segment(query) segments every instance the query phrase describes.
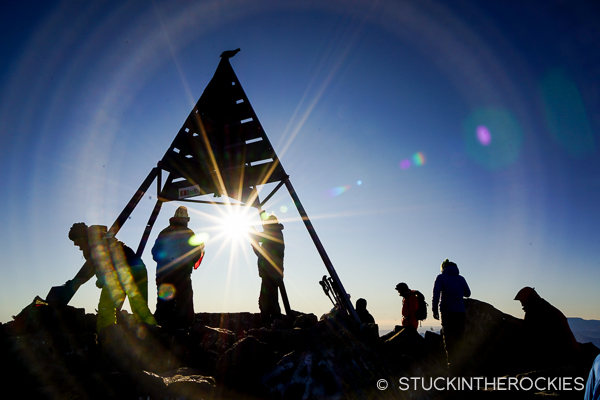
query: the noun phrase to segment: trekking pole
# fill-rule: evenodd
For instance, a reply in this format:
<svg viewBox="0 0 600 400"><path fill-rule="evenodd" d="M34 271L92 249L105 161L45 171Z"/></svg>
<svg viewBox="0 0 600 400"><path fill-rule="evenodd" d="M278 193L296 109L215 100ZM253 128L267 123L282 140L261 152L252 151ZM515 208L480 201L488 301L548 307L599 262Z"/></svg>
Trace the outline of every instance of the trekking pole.
<svg viewBox="0 0 600 400"><path fill-rule="evenodd" d="M321 286L323 290L334 306L336 305L335 301L332 299L330 294L329 293L330 290L328 284L326 283L327 281L327 277L325 276L323 276L323 278L319 283Z"/></svg>

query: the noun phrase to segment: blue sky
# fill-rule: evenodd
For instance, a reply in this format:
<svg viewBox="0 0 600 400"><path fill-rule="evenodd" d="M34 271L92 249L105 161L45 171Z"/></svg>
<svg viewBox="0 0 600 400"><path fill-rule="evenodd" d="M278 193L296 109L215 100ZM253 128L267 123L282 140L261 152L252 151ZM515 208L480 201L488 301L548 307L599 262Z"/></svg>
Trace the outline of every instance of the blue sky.
<svg viewBox="0 0 600 400"><path fill-rule="evenodd" d="M84 259L66 235L73 222L111 225L145 177L161 158L216 69L221 51L242 48L230 61L352 300L364 297L372 314L383 328L400 323L400 301L393 287L402 280L431 298L433 282L445 257L455 261L471 286L473 297L519 317L523 314L514 296L522 286L531 286L570 317L600 320L600 250L599 173L600 41L599 6L587 1L559 2L411 1L172 1L26 2L2 6L0 77L0 263L0 321L6 322L33 299L74 276ZM204 264L192 275L196 311L258 311L259 279L254 256L248 243L226 237L218 226L227 209L213 205L189 205L192 230L210 234ZM317 282L327 272L284 188L266 206L285 224L285 279L292 308L321 315L332 307ZM156 198L152 188L117 236L135 249ZM148 250L179 204L164 205L144 256L150 278L150 308L155 306L154 265ZM93 313L100 293L93 282L85 284L70 303Z"/></svg>

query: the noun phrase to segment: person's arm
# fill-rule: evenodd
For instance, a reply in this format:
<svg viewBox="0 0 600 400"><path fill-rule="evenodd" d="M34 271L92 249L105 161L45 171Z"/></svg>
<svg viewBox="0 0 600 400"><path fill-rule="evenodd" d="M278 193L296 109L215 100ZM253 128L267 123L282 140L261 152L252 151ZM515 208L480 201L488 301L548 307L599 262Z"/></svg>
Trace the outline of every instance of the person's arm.
<svg viewBox="0 0 600 400"><path fill-rule="evenodd" d="M410 324L417 328L419 323L416 316L416 313L418 309L418 299L415 293L409 297L410 299L410 309L411 313L410 318Z"/></svg>
<svg viewBox="0 0 600 400"><path fill-rule="evenodd" d="M151 250L152 257L154 261L158 262L165 258L163 250L163 239L161 235L160 233L156 240L154 245Z"/></svg>
<svg viewBox="0 0 600 400"><path fill-rule="evenodd" d="M87 260L72 280L70 281L75 291L83 284L93 277L95 274L95 269L92 261Z"/></svg>
<svg viewBox="0 0 600 400"><path fill-rule="evenodd" d="M402 300L402 313L401 324L402 326L406 326L410 325L409 315L410 313L409 301L403 297Z"/></svg>
<svg viewBox="0 0 600 400"><path fill-rule="evenodd" d="M466 281L463 276L464 286L464 297L469 298L471 295L471 291Z"/></svg>
<svg viewBox="0 0 600 400"><path fill-rule="evenodd" d="M435 319L439 319L439 305L441 289L442 284L441 281L441 273L436 279L434 283L433 293L432 306L432 310L434 318Z"/></svg>
<svg viewBox="0 0 600 400"><path fill-rule="evenodd" d="M253 250L255 254L259 257L261 256L260 250L259 250L261 246L260 244L264 239L264 237L253 227L251 227L252 231L248 233L248 236Z"/></svg>

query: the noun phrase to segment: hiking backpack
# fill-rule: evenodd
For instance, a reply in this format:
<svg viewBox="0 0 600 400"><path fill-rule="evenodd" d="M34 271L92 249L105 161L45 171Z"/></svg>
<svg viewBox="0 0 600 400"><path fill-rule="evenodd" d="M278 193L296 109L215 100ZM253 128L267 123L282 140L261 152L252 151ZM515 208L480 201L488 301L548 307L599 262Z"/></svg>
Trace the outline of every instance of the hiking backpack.
<svg viewBox="0 0 600 400"><path fill-rule="evenodd" d="M418 308L415 314L416 319L420 321L425 320L427 317L427 308L428 304L425 301L424 295L420 292L416 290L414 290L415 295L417 296L418 302Z"/></svg>

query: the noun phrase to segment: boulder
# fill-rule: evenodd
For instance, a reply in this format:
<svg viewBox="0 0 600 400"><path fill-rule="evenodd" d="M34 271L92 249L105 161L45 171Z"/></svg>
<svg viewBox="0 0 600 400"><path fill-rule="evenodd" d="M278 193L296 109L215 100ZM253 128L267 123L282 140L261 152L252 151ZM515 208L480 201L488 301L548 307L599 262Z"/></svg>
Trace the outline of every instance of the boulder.
<svg viewBox="0 0 600 400"><path fill-rule="evenodd" d="M384 348L388 357L394 357L399 358L403 356L409 356L415 358L421 358L425 353L425 346L424 339L413 327L405 327L384 342Z"/></svg>
<svg viewBox="0 0 600 400"><path fill-rule="evenodd" d="M318 321L316 315L312 314L301 314L296 317L294 321L293 326L295 328L312 328Z"/></svg>
<svg viewBox="0 0 600 400"><path fill-rule="evenodd" d="M508 314L503 313L487 303L472 299L465 299L466 314L465 333L462 349L464 356L460 368L466 373L477 373L490 376L500 376L522 372L526 372L528 367L524 365L524 342L522 326L523 321Z"/></svg>
<svg viewBox="0 0 600 400"><path fill-rule="evenodd" d="M393 371L382 363L376 352L354 336L351 332L344 329L339 330L327 329L316 335L313 339L304 349L295 351L284 356L273 369L263 376L262 380L271 395L277 398L287 398L351 399L375 398L382 395L377 388L377 380L386 379L390 382L396 382L396 377ZM395 395L401 399L399 389L391 384L386 393L386 397Z"/></svg>
<svg viewBox="0 0 600 400"><path fill-rule="evenodd" d="M228 350L232 345L238 341L238 336L233 332L226 329L206 326L202 330L199 335L197 344L203 350L214 355L218 358Z"/></svg>
<svg viewBox="0 0 600 400"><path fill-rule="evenodd" d="M175 399L198 400L206 400L213 399L215 395L217 387L214 378L202 375L200 372L189 368L181 368L173 371L168 371L160 374L156 374L146 371L143 372L139 379L142 393L152 398Z"/></svg>
<svg viewBox="0 0 600 400"><path fill-rule="evenodd" d="M237 335L239 337L243 337L245 331L262 327L260 316L258 313L253 313L244 312L240 313L199 313L195 314L195 319L196 323L206 326L223 329L230 331Z"/></svg>
<svg viewBox="0 0 600 400"><path fill-rule="evenodd" d="M231 389L256 395L264 394L264 388L260 383L260 378L267 370L275 365L276 360L274 351L268 344L261 342L253 336L249 336L240 340L223 354L217 363L217 378L226 386Z"/></svg>

